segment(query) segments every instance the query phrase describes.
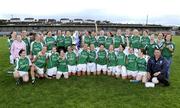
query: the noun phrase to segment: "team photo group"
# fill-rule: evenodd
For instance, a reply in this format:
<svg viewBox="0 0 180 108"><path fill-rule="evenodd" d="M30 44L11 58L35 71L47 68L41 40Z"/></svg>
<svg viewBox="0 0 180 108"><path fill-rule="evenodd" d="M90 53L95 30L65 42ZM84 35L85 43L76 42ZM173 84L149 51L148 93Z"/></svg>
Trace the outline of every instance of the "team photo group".
<svg viewBox="0 0 180 108"><path fill-rule="evenodd" d="M172 40L172 35L168 33L161 33L161 32L153 34L147 30L142 31L126 29L125 31L118 29L117 32L105 31L102 30L98 32L92 31L82 31L84 32L76 31L73 32L60 30L56 31L49 31L45 32L29 33L25 31L19 32L13 31L10 35L8 40L10 55L10 62L15 68L13 74L17 85L31 81L32 84L38 83L36 79L45 79L43 78L52 79L58 79L63 78L67 79L72 76L98 75L102 75L100 74L111 76L117 79L121 78L128 80L133 83L145 83L161 84L165 86L170 86L169 78L170 80L170 68L172 61L172 57L175 50L175 45Z"/></svg>

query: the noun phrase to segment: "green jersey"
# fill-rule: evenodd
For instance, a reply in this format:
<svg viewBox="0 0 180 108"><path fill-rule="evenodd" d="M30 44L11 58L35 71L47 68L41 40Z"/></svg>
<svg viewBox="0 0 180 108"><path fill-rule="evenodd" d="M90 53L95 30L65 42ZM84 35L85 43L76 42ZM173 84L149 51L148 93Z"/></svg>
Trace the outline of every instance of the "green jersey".
<svg viewBox="0 0 180 108"><path fill-rule="evenodd" d="M99 36L98 41L98 46L102 45L100 44L105 45L106 37L104 36Z"/></svg>
<svg viewBox="0 0 180 108"><path fill-rule="evenodd" d="M129 54L127 57L127 70L133 71L137 71L137 60L136 62L137 58L134 54Z"/></svg>
<svg viewBox="0 0 180 108"><path fill-rule="evenodd" d="M30 68L31 62L29 58L28 57L22 58L20 57L16 59L16 68L14 68L18 71L21 71L28 72L29 68Z"/></svg>
<svg viewBox="0 0 180 108"><path fill-rule="evenodd" d="M72 38L70 36L66 36L65 39L65 44L64 45L66 49L67 47L72 45Z"/></svg>
<svg viewBox="0 0 180 108"><path fill-rule="evenodd" d="M164 42L164 45L162 46L164 46L162 50L162 53L163 57L167 58L165 59L170 59L172 56L175 49L175 44L171 42ZM169 48L172 48L173 50L174 51L170 51Z"/></svg>
<svg viewBox="0 0 180 108"><path fill-rule="evenodd" d="M30 39L26 37L27 38L24 38L22 39L26 45L26 54L29 55L30 53Z"/></svg>
<svg viewBox="0 0 180 108"><path fill-rule="evenodd" d="M83 38L84 44L87 44L89 47L90 43L90 36L84 36L84 40Z"/></svg>
<svg viewBox="0 0 180 108"><path fill-rule="evenodd" d="M48 58L47 67L49 69L55 67L57 67L57 65L59 57L59 53L55 52L52 52L48 54Z"/></svg>
<svg viewBox="0 0 180 108"><path fill-rule="evenodd" d="M97 47L97 41L95 37L96 36L90 36L90 44L94 44L95 47Z"/></svg>
<svg viewBox="0 0 180 108"><path fill-rule="evenodd" d="M138 71L141 71L146 72L147 70L147 63L145 59L146 58L139 58L141 57L137 58L137 63Z"/></svg>
<svg viewBox="0 0 180 108"><path fill-rule="evenodd" d="M44 43L47 45L47 49L48 51L52 49L53 46L55 46L55 43L56 41L54 37L45 37Z"/></svg>
<svg viewBox="0 0 180 108"><path fill-rule="evenodd" d="M95 63L96 61L96 51L94 50L95 51L91 51L93 50L89 51L88 62L91 63Z"/></svg>
<svg viewBox="0 0 180 108"><path fill-rule="evenodd" d="M36 55L42 50L43 46L44 45L40 42L34 41L31 43L31 49L32 55Z"/></svg>
<svg viewBox="0 0 180 108"><path fill-rule="evenodd" d="M118 52L116 57L117 59L117 65L125 66L126 64L126 55L122 52Z"/></svg>
<svg viewBox="0 0 180 108"><path fill-rule="evenodd" d="M154 52L155 48L158 48L158 45L154 42L155 43L151 43L144 48L147 50L147 54L151 57L155 56L154 55Z"/></svg>
<svg viewBox="0 0 180 108"><path fill-rule="evenodd" d="M146 36L142 36L141 39L141 43L140 48L143 48L144 49L146 45L149 45L150 43L150 38L148 36L144 37Z"/></svg>
<svg viewBox="0 0 180 108"><path fill-rule="evenodd" d="M68 72L68 69L67 62L66 58L62 59L64 58L59 58L58 62L57 71L64 72Z"/></svg>
<svg viewBox="0 0 180 108"><path fill-rule="evenodd" d="M73 52L68 52L66 56L68 65L72 65L71 66L78 64L76 62L77 57L76 59L76 54Z"/></svg>
<svg viewBox="0 0 180 108"><path fill-rule="evenodd" d="M138 36L133 36L131 39L131 40L130 44L132 48L136 48L139 49L140 47L140 37Z"/></svg>
<svg viewBox="0 0 180 108"><path fill-rule="evenodd" d="M56 40L57 44L57 47L61 47L64 46L65 37L63 36L57 36Z"/></svg>
<svg viewBox="0 0 180 108"><path fill-rule="evenodd" d="M114 43L114 48L119 48L120 44L123 44L123 40L121 36L116 35L115 37L114 35L114 41L113 45Z"/></svg>
<svg viewBox="0 0 180 108"><path fill-rule="evenodd" d="M78 64L86 64L88 60L88 51L83 50L79 53L78 60Z"/></svg>
<svg viewBox="0 0 180 108"><path fill-rule="evenodd" d="M115 66L116 66L116 55L114 51L113 52L109 52L107 58L107 63L108 67Z"/></svg>
<svg viewBox="0 0 180 108"><path fill-rule="evenodd" d="M112 43L113 45L113 38L112 37L108 37L106 38L105 47L107 49L109 49L109 47Z"/></svg>
<svg viewBox="0 0 180 108"><path fill-rule="evenodd" d="M42 55L40 51L36 57L37 57L37 58L35 62L34 63L37 67L42 68L44 68L46 64L46 54Z"/></svg>
<svg viewBox="0 0 180 108"><path fill-rule="evenodd" d="M101 51L98 51L97 56L97 62L96 60L97 64L103 65L106 65L107 63L107 54L105 50Z"/></svg>

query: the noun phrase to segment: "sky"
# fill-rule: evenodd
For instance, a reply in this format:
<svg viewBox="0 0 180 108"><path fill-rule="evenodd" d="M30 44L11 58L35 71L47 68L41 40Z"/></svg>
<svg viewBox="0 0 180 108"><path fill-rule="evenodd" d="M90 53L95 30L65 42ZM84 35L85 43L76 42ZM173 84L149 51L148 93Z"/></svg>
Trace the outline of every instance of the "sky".
<svg viewBox="0 0 180 108"><path fill-rule="evenodd" d="M58 20L65 17L72 19L77 18L87 19L104 20L110 20L111 22L126 23L138 23L145 24L147 16L148 16L148 23L152 24L173 25L180 25L180 0L0 0L0 19L9 19L12 17L18 17L22 19L22 20L27 17L32 17L37 19L40 18L53 18Z"/></svg>

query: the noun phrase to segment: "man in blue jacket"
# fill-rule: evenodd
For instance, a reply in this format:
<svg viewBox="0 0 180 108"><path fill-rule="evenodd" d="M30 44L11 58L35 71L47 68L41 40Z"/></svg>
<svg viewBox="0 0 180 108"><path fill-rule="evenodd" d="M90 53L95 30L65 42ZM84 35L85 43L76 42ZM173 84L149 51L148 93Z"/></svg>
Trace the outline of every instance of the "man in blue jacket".
<svg viewBox="0 0 180 108"><path fill-rule="evenodd" d="M163 57L162 57L160 49L155 49L154 52L154 57L152 57L148 60L147 71L149 76L148 76L150 80L150 81L155 77L157 78L158 82L164 84L165 86L169 86L170 85L168 79L167 81L166 75L168 70L167 65L167 60Z"/></svg>

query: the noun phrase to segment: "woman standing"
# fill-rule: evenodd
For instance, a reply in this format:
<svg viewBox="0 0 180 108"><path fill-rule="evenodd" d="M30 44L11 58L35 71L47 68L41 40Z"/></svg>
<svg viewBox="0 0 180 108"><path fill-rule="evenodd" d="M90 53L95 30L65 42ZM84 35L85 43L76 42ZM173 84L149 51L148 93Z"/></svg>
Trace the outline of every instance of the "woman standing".
<svg viewBox="0 0 180 108"><path fill-rule="evenodd" d="M147 30L143 32L143 36L141 38L141 43L140 48L143 48L144 49L146 45L149 45L150 41L150 39L148 35L148 31Z"/></svg>
<svg viewBox="0 0 180 108"><path fill-rule="evenodd" d="M70 46L72 46L72 40L70 31L67 31L66 34L64 42L65 50L66 53L68 48Z"/></svg>
<svg viewBox="0 0 180 108"><path fill-rule="evenodd" d="M16 40L14 40L11 46L10 52L11 52L13 62L16 58L20 57L19 56L19 52L22 48L23 49L26 51L26 44L25 44L23 40L22 42L22 38L21 35L17 35L17 36Z"/></svg>
<svg viewBox="0 0 180 108"><path fill-rule="evenodd" d="M158 46L156 42L155 43L155 38L153 33L150 37L150 44L145 46L145 48L147 51L147 55L150 55L148 56L153 57L154 56L154 52L155 48L158 48Z"/></svg>
<svg viewBox="0 0 180 108"><path fill-rule="evenodd" d="M163 57L165 57L167 59L168 63L167 65L168 69L168 73L166 74L166 78L169 79L170 70L170 66L172 62L172 57L175 49L175 45L172 41L172 37L169 33L165 38L165 42L163 44L162 49L162 53Z"/></svg>
<svg viewBox="0 0 180 108"><path fill-rule="evenodd" d="M55 47L55 43L56 41L54 37L52 37L52 34L50 30L47 34L48 35L44 38L44 42L46 46L47 44L47 50L50 51L51 50L54 45Z"/></svg>
<svg viewBox="0 0 180 108"><path fill-rule="evenodd" d="M8 44L9 50L11 50L11 46L14 40L16 40L16 32L12 32L8 40ZM12 55L10 53L10 63L13 64L14 64L14 61Z"/></svg>
<svg viewBox="0 0 180 108"><path fill-rule="evenodd" d="M56 43L58 51L59 52L61 51L59 50L64 50L65 49L64 44L65 37L63 36L61 30L58 30L57 34Z"/></svg>
<svg viewBox="0 0 180 108"><path fill-rule="evenodd" d="M29 55L30 55L30 39L31 38L27 37L27 33L24 29L24 31L22 31L21 36L22 36L22 40L25 42L26 46L26 54Z"/></svg>
<svg viewBox="0 0 180 108"><path fill-rule="evenodd" d="M164 41L163 34L161 33L159 33L157 37L157 41L156 42L159 48L162 49Z"/></svg>

